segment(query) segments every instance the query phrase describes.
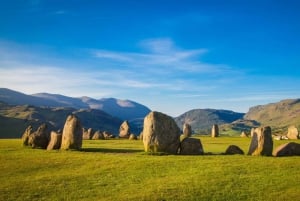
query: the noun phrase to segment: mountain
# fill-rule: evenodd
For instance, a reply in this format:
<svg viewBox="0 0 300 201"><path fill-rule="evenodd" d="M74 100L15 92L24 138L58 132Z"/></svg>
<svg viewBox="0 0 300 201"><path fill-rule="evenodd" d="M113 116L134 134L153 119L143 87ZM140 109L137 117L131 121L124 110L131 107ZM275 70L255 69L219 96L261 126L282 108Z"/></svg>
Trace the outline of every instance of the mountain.
<svg viewBox="0 0 300 201"><path fill-rule="evenodd" d="M272 103L264 105L260 105L253 107L252 106L246 114L245 113L244 119L249 120L254 120L261 123L263 125L267 125L272 127L273 128L286 128L291 125L300 126L300 99L287 99L276 103Z"/></svg>
<svg viewBox="0 0 300 201"><path fill-rule="evenodd" d="M65 105L61 104L56 101L49 99L44 98L42 97L38 97L27 95L23 93L15 91L5 88L0 88L0 101L5 102L9 104L16 105L24 105L29 104L27 105L43 106L56 107L63 106L61 107L65 107L68 105Z"/></svg>
<svg viewBox="0 0 300 201"><path fill-rule="evenodd" d="M228 110L205 109L195 109L187 112L175 118L175 120L178 126L182 129L183 124L185 123L189 123L194 131L195 132L210 133L210 129L211 129L213 124L223 124L230 123L237 120L242 118L244 115L244 113L239 113Z"/></svg>
<svg viewBox="0 0 300 201"><path fill-rule="evenodd" d="M81 100L85 103L91 108L96 109L100 109L112 115L122 119L131 121L137 119L144 118L151 110L145 106L133 101L129 100L123 100L112 98L106 98L100 99L98 100L86 97L82 97Z"/></svg>
<svg viewBox="0 0 300 201"><path fill-rule="evenodd" d="M66 119L68 115L73 113L77 115L81 121L82 126L86 128L92 128L95 130L108 131L117 135L118 134L118 130L122 122L122 120L112 116L100 110L88 109L81 109L79 110L71 108L57 107L41 107L26 105L21 105L15 106L0 102L0 138L13 138L20 137L26 128L31 125L36 129L40 124L45 123L47 124L50 130L54 130L63 129L64 124Z"/></svg>
<svg viewBox="0 0 300 201"><path fill-rule="evenodd" d="M132 121L132 120L144 118L151 110L143 105L130 100L123 100L112 98L104 98L99 100L84 96L80 98L69 97L57 94L41 93L31 95L27 95L19 92L4 88L0 88L0 100L9 104L16 105L31 105L35 106L58 107L68 107L78 109L95 109L102 110L107 113L115 117L119 118L123 120L127 120Z"/></svg>

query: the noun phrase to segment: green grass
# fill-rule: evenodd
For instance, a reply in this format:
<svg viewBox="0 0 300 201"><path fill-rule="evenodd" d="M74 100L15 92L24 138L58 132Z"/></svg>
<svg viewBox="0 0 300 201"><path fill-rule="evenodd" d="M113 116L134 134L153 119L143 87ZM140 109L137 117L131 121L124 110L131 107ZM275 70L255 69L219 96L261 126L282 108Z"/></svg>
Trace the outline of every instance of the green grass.
<svg viewBox="0 0 300 201"><path fill-rule="evenodd" d="M200 137L205 151L214 153L213 155L195 156L182 156L166 155L160 156L144 154L142 141L116 140L94 141L84 141L82 151L48 151L37 149L25 148L21 147L21 140L0 140L0 200L6 201L27 200L73 200L166 200L277 200L298 200L300 196L299 186L300 176L299 172L300 162L300 157L284 157L280 158L270 157L255 157L243 155L228 156L219 154L225 151L228 145L232 144L239 145L246 153L251 139L235 137L222 137L218 138ZM288 141L275 141L276 146Z"/></svg>

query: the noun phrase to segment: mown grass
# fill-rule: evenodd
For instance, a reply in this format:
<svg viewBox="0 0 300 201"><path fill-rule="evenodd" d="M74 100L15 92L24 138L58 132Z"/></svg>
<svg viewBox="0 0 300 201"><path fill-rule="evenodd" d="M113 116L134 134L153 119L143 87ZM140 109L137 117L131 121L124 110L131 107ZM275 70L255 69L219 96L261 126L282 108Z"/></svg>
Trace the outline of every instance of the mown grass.
<svg viewBox="0 0 300 201"><path fill-rule="evenodd" d="M219 154L225 151L229 144L235 144L241 147L246 153L251 139L234 137L223 137L217 138L201 137L205 152L211 152L211 155L198 156L150 155L144 153L142 141L116 140L94 141L84 141L82 151L47 151L38 149L22 148L20 140L0 140L0 200L115 200L256 200L298 200L300 196L299 186L300 176L299 172L300 162L300 157L284 157L280 158L270 157L255 157L243 155L228 156ZM288 141L275 141L275 147Z"/></svg>

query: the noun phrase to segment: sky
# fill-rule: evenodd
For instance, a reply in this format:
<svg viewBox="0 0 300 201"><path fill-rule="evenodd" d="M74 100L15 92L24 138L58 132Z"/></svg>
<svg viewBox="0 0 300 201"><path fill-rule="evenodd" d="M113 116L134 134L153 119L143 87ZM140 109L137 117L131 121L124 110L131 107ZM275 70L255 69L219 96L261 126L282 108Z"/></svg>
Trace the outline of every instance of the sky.
<svg viewBox="0 0 300 201"><path fill-rule="evenodd" d="M87 96L97 99L110 97L132 100L145 105L152 110L159 111L172 116L177 116L189 110L209 108L232 110L238 112L247 112L250 107L291 98L300 98L300 1L296 0L175 0L24 0L2 0L0 4L0 87L7 88L29 94L45 92L75 97Z"/></svg>

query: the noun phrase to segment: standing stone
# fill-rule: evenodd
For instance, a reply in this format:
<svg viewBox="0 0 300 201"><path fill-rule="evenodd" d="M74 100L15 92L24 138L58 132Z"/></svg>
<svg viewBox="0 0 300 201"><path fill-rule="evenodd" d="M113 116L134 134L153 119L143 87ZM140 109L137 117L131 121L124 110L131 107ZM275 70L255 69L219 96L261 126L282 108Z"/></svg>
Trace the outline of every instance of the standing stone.
<svg viewBox="0 0 300 201"><path fill-rule="evenodd" d="M124 121L121 125L119 129L119 137L122 138L129 138L130 134L130 127L128 121Z"/></svg>
<svg viewBox="0 0 300 201"><path fill-rule="evenodd" d="M244 151L239 147L235 145L231 145L226 149L225 153L226 155L230 155L239 154L244 155Z"/></svg>
<svg viewBox="0 0 300 201"><path fill-rule="evenodd" d="M83 128L83 140L88 140L92 139L93 135L93 129L91 128L87 129Z"/></svg>
<svg viewBox="0 0 300 201"><path fill-rule="evenodd" d="M137 140L137 136L136 135L132 133L131 135L130 133L129 140Z"/></svg>
<svg viewBox="0 0 300 201"><path fill-rule="evenodd" d="M42 124L42 125L38 127L37 131L33 132L34 133L30 134L28 141L28 145L31 146L33 147L31 148L39 148L46 149L49 142L49 133L47 129L47 125L46 124Z"/></svg>
<svg viewBox="0 0 300 201"><path fill-rule="evenodd" d="M48 150L60 149L62 137L62 134L54 131L53 130L50 134L50 141L47 147L47 151Z"/></svg>
<svg viewBox="0 0 300 201"><path fill-rule="evenodd" d="M180 130L173 118L162 113L158 112L151 112L144 118L143 135L143 140L144 148L145 152L150 152L154 153L159 152L163 152L171 154L177 154L178 149L180 144L180 139L179 139L181 131Z"/></svg>
<svg viewBox="0 0 300 201"><path fill-rule="evenodd" d="M31 125L29 125L26 129L22 136L22 142L24 146L28 146L28 142L30 134L32 133L32 129L33 129Z"/></svg>
<svg viewBox="0 0 300 201"><path fill-rule="evenodd" d="M102 132L98 130L94 133L94 134L92 138L94 140L104 140L105 138Z"/></svg>
<svg viewBox="0 0 300 201"><path fill-rule="evenodd" d="M214 124L212 127L211 133L211 137L219 137L219 129L217 124Z"/></svg>
<svg viewBox="0 0 300 201"><path fill-rule="evenodd" d="M82 143L82 127L80 121L74 114L68 116L64 126L62 137L61 149L67 150L68 149L73 149L77 150L81 149Z"/></svg>
<svg viewBox="0 0 300 201"><path fill-rule="evenodd" d="M186 138L184 139L183 139L180 145L180 154L183 155L203 155L204 153L202 144L200 140L201 139L190 138Z"/></svg>
<svg viewBox="0 0 300 201"><path fill-rule="evenodd" d="M246 131L242 131L241 135L239 136L242 137L248 137L248 135L244 132Z"/></svg>
<svg viewBox="0 0 300 201"><path fill-rule="evenodd" d="M255 128L251 128L250 135L251 139L253 137L255 132Z"/></svg>
<svg viewBox="0 0 300 201"><path fill-rule="evenodd" d="M104 131L103 134L105 139L114 138L116 137L111 133L107 131Z"/></svg>
<svg viewBox="0 0 300 201"><path fill-rule="evenodd" d="M183 135L189 137L193 134L192 133L191 125L187 123L184 123L183 128Z"/></svg>
<svg viewBox="0 0 300 201"><path fill-rule="evenodd" d="M273 151L273 156L278 156L276 157L285 156L300 156L300 144L293 142L289 142L291 143L287 143L280 146L276 148L274 152Z"/></svg>
<svg viewBox="0 0 300 201"><path fill-rule="evenodd" d="M287 138L290 139L298 139L299 137L298 129L294 126L290 126L288 129Z"/></svg>
<svg viewBox="0 0 300 201"><path fill-rule="evenodd" d="M262 155L266 156L270 156L272 155L273 147L273 141L272 136L271 129L268 125L267 127L260 127L255 129L254 132L249 149L248 154L248 155L257 156Z"/></svg>

